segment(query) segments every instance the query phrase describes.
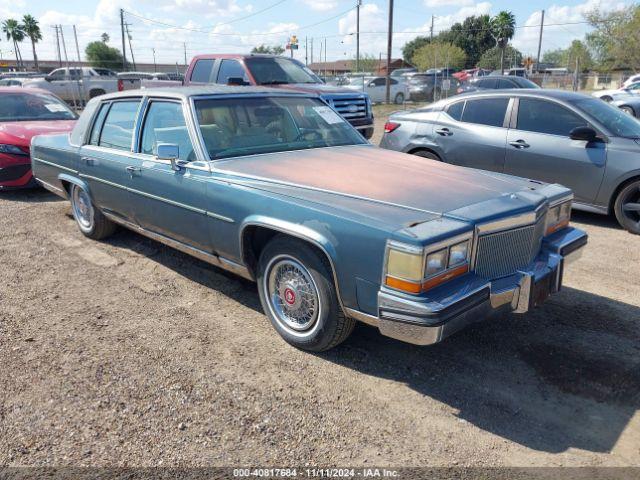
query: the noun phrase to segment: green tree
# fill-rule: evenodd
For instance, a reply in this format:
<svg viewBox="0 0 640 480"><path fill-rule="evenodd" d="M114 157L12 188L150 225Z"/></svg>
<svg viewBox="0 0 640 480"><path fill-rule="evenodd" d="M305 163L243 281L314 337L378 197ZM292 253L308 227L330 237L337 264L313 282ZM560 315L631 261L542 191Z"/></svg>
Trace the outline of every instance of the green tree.
<svg viewBox="0 0 640 480"><path fill-rule="evenodd" d="M577 64L580 71L585 71L592 68L594 63L590 52L586 44L579 40L574 40L569 48L565 50L562 60L563 65L566 65L568 69L575 70Z"/></svg>
<svg viewBox="0 0 640 480"><path fill-rule="evenodd" d="M596 9L584 15L594 30L586 35L587 44L593 53L598 64L604 69L621 68L630 68L636 71L640 70L640 19L640 5L632 5L622 10L606 12Z"/></svg>
<svg viewBox="0 0 640 480"><path fill-rule="evenodd" d="M441 68L445 67L456 68L461 68L465 65L466 57L464 50L450 43L444 43L434 42L423 46L416 51L413 57L414 65L421 70L427 70L431 68Z"/></svg>
<svg viewBox="0 0 640 480"><path fill-rule="evenodd" d="M90 64L95 67L103 68L120 69L123 61L121 53L118 49L110 47L102 41L95 41L90 43L86 46L85 53L87 59Z"/></svg>
<svg viewBox="0 0 640 480"><path fill-rule="evenodd" d="M250 53L264 54L268 54L281 55L286 50L282 46L278 45L269 46L262 44L253 48Z"/></svg>
<svg viewBox="0 0 640 480"><path fill-rule="evenodd" d="M504 50L497 46L485 52L478 63L479 68L494 70L504 69L504 60L509 60L509 65L520 65L522 61L522 53L516 49L508 45Z"/></svg>
<svg viewBox="0 0 640 480"><path fill-rule="evenodd" d="M513 36L515 32L515 17L510 11L501 11L490 20L491 30L493 36L501 52L501 56L500 67L501 73L504 73L504 67L505 51L509 41Z"/></svg>
<svg viewBox="0 0 640 480"><path fill-rule="evenodd" d="M430 44L430 38L423 36L419 36L411 40L406 43L405 44L402 49L403 60L407 63L416 66L413 59L417 50L426 45Z"/></svg>
<svg viewBox="0 0 640 480"><path fill-rule="evenodd" d="M359 72L368 72L375 73L378 67L379 60L374 55L365 53L360 55L359 62ZM352 61L354 70L355 72L356 61L355 56Z"/></svg>
<svg viewBox="0 0 640 480"><path fill-rule="evenodd" d="M2 30L5 34L8 41L12 41L14 45L14 52L16 57L16 61L18 66L22 67L22 59L21 54L19 48L19 43L25 39L25 33L23 27L17 20L13 19L8 19L2 22Z"/></svg>
<svg viewBox="0 0 640 480"><path fill-rule="evenodd" d="M110 39L110 36L105 32L101 34L101 39L103 43L108 43Z"/></svg>
<svg viewBox="0 0 640 480"><path fill-rule="evenodd" d="M559 49L546 51L542 57L542 62L548 64L552 65L556 67L566 66L565 61L566 49L557 48Z"/></svg>
<svg viewBox="0 0 640 480"><path fill-rule="evenodd" d="M475 67L483 53L490 49L496 44L492 34L490 15L468 16L463 22L454 24L448 32L444 32L438 35L438 41L447 41L461 48L465 51L467 58L465 67L470 68Z"/></svg>
<svg viewBox="0 0 640 480"><path fill-rule="evenodd" d="M28 14L23 16L22 23L23 21L23 29L26 36L31 40L35 69L39 71L38 59L35 46L38 41L42 40L42 33L39 24L39 22L31 15Z"/></svg>

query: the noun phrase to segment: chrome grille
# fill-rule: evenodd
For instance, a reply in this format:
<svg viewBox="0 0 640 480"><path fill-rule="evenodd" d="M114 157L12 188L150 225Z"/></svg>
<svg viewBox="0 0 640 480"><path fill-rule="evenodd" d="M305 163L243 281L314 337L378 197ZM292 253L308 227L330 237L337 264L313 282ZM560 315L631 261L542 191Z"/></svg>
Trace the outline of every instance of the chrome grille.
<svg viewBox="0 0 640 480"><path fill-rule="evenodd" d="M362 119L367 117L367 104L366 97L362 97L335 97L327 99L337 112L346 119L349 120Z"/></svg>
<svg viewBox="0 0 640 480"><path fill-rule="evenodd" d="M475 269L476 274L486 279L494 279L510 275L531 263L539 253L544 233L545 222L544 216L535 223L531 225L480 236L477 245Z"/></svg>

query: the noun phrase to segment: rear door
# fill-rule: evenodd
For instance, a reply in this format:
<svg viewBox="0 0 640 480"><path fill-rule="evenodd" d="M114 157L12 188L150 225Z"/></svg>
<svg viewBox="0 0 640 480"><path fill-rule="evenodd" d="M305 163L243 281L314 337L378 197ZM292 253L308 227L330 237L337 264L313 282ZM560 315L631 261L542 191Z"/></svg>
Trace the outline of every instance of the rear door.
<svg viewBox="0 0 640 480"><path fill-rule="evenodd" d="M593 126L577 112L557 102L545 99L524 97L520 97L516 105L514 129L509 129L506 148L505 173L507 173L551 183L559 183L573 189L577 202L592 203L595 199L604 174L607 152L606 143L571 140L569 134L573 128L581 126Z"/></svg>
<svg viewBox="0 0 640 480"><path fill-rule="evenodd" d="M499 172L503 171L504 163L510 98L506 96L497 96L462 100L449 105L445 111L440 113L434 129L434 139L446 162L463 166Z"/></svg>
<svg viewBox="0 0 640 480"><path fill-rule="evenodd" d="M135 207L134 212L135 221L143 228L206 251L211 249L207 218L206 179L210 176L207 162L197 162L194 147L195 141L185 120L185 109L180 101L167 99L150 99L145 110L137 153L132 163L133 171L127 181ZM174 170L169 161L158 159L156 155L158 143L176 144L179 148L180 159L190 163L178 170Z"/></svg>
<svg viewBox="0 0 640 480"><path fill-rule="evenodd" d="M115 215L128 221L132 219L131 199L127 186L131 172L132 145L134 128L141 98L104 102L98 111L94 120L88 145L84 145L80 150L80 176L87 182L94 201L102 210Z"/></svg>

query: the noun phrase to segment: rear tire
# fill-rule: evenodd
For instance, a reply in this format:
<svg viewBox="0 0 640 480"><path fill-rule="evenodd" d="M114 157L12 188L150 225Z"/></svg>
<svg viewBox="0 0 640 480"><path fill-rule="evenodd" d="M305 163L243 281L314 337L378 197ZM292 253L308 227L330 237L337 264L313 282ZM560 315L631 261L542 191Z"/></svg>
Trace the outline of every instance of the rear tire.
<svg viewBox="0 0 640 480"><path fill-rule="evenodd" d="M602 98L600 99L608 103L612 102L613 100L614 99L610 96L606 95L599 98Z"/></svg>
<svg viewBox="0 0 640 480"><path fill-rule="evenodd" d="M87 237L96 240L100 240L109 236L115 232L117 226L103 215L93 204L87 192L78 185L73 184L70 189L70 196L73 216L81 232Z"/></svg>
<svg viewBox="0 0 640 480"><path fill-rule="evenodd" d="M103 95L106 93L104 90L100 89L93 89L95 90L91 90L89 94L89 98L92 99L98 96Z"/></svg>
<svg viewBox="0 0 640 480"><path fill-rule="evenodd" d="M633 117L637 117L636 116L635 112L632 107L628 106L621 106L620 109L626 113Z"/></svg>
<svg viewBox="0 0 640 480"><path fill-rule="evenodd" d="M405 99L405 97L403 93L399 93L395 96L394 103L397 104L403 104Z"/></svg>
<svg viewBox="0 0 640 480"><path fill-rule="evenodd" d="M418 150L418 151L411 153L414 155L425 158L431 159L437 161L442 161L440 157L436 154L430 151L424 150Z"/></svg>
<svg viewBox="0 0 640 480"><path fill-rule="evenodd" d="M621 226L631 233L640 235L640 179L627 184L619 193L614 204L614 212L617 220Z"/></svg>
<svg viewBox="0 0 640 480"><path fill-rule="evenodd" d="M351 334L356 321L345 316L339 304L336 290L328 261L313 248L303 241L282 235L278 235L271 240L261 252L258 264L257 281L260 298L265 313L280 336L291 345L304 350L319 352L331 349L345 340Z"/></svg>

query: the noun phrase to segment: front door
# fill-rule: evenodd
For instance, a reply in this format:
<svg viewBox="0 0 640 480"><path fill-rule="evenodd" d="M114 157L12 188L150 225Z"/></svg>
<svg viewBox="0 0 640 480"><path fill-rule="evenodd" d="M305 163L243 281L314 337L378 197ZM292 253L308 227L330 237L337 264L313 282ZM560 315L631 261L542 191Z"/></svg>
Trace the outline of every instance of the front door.
<svg viewBox="0 0 640 480"><path fill-rule="evenodd" d="M49 86L47 89L59 97L66 101L70 101L72 97L71 97L69 88L71 81L69 74L64 68L53 70L47 77L47 81L49 82Z"/></svg>
<svg viewBox="0 0 640 480"><path fill-rule="evenodd" d="M521 97L518 102L516 127L508 132L505 168L506 173L552 183L558 183L573 189L577 202L590 203L594 202L604 175L607 153L606 143L600 141L588 143L584 141L570 139L569 135L572 129L581 126L591 126L588 121L575 112L558 103L542 99Z"/></svg>
<svg viewBox="0 0 640 480"><path fill-rule="evenodd" d="M207 221L206 181L210 174L207 162L195 162L194 142L186 125L182 102L177 101L161 100L151 100L148 104L144 116L139 151L131 163L133 169L128 184L135 207L135 221L143 228L206 251L211 251L211 245ZM161 143L176 144L179 148L179 159L189 163L177 170L173 169L170 161L156 158L157 145Z"/></svg>
<svg viewBox="0 0 640 480"><path fill-rule="evenodd" d="M101 209L128 221L132 218L131 199L127 187L131 171L133 133L137 114L140 104L140 99L128 99L121 101L106 102L101 105L92 128L89 143L80 148L80 175L89 186L90 193L96 204L100 205Z"/></svg>
<svg viewBox="0 0 640 480"><path fill-rule="evenodd" d="M441 112L434 127L433 133L434 141L438 146L445 162L468 167L499 172L503 172L507 131L505 120L510 98L503 96L497 97L473 99L454 103L448 106L446 112Z"/></svg>

